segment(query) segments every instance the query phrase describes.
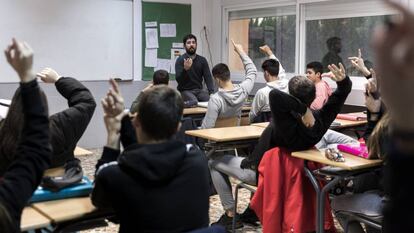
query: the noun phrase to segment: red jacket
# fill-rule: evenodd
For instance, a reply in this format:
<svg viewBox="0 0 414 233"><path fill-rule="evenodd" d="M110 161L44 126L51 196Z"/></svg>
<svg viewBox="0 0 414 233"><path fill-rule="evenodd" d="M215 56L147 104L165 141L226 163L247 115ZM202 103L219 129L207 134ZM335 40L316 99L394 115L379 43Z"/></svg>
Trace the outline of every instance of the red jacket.
<svg viewBox="0 0 414 233"><path fill-rule="evenodd" d="M304 160L292 157L290 151L276 147L266 152L262 159L258 169L259 173L258 188L250 203L250 207L255 211L263 226L263 233L302 233L315 231L316 215L316 194L310 181L304 171ZM330 205L328 199L326 199L325 212L325 229L330 230L327 232L336 232L334 226ZM321 166L320 164L309 162L309 168L313 169Z"/></svg>

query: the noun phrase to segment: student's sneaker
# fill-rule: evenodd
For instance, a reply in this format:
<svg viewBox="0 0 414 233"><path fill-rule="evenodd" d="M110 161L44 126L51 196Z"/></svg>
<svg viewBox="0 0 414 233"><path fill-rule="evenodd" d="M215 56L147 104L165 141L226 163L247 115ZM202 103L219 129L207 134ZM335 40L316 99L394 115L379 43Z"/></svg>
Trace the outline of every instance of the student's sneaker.
<svg viewBox="0 0 414 233"><path fill-rule="evenodd" d="M231 231L232 230L233 218L234 217L230 217L225 214L223 214L218 221L211 224L212 225L219 225L224 226L227 231ZM235 229L238 229L243 227L243 223L240 221L240 217L238 215L234 216L236 217Z"/></svg>
<svg viewBox="0 0 414 233"><path fill-rule="evenodd" d="M253 210L248 207L247 207L245 211L239 216L241 222L244 223L249 224L256 227L259 226L259 220L257 216Z"/></svg>

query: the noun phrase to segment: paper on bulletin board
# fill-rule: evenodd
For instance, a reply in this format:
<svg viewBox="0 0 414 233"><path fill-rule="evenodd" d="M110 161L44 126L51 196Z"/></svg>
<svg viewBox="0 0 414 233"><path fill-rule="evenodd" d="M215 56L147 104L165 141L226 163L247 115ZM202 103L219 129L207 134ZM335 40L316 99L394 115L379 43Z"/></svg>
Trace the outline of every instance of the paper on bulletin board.
<svg viewBox="0 0 414 233"><path fill-rule="evenodd" d="M160 24L160 37L176 37L176 24Z"/></svg>
<svg viewBox="0 0 414 233"><path fill-rule="evenodd" d="M169 73L170 73L171 65L171 60L169 59L160 59L160 57L157 61L157 65L158 66L154 67L154 72L158 70L164 70L168 72Z"/></svg>
<svg viewBox="0 0 414 233"><path fill-rule="evenodd" d="M145 29L146 39L146 47L147 49L152 48L157 48L159 47L158 40L158 33L157 28L147 28Z"/></svg>
<svg viewBox="0 0 414 233"><path fill-rule="evenodd" d="M180 56L185 53L185 49L176 48L172 48L171 51L171 72L169 73L174 74L175 74L175 65L176 61L178 58Z"/></svg>
<svg viewBox="0 0 414 233"><path fill-rule="evenodd" d="M172 48L184 48L183 43L178 43L174 42L173 44L172 42Z"/></svg>
<svg viewBox="0 0 414 233"><path fill-rule="evenodd" d="M152 21L150 22L145 22L145 27L157 27L157 21Z"/></svg>
<svg viewBox="0 0 414 233"><path fill-rule="evenodd" d="M157 65L157 55L158 49L150 49L146 48L145 51L145 67L156 67Z"/></svg>

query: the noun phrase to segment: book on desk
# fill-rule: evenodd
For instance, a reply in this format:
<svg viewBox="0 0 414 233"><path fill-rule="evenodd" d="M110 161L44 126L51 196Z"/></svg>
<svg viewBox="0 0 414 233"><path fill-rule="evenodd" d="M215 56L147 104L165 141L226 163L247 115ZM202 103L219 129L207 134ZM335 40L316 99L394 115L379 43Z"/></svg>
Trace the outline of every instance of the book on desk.
<svg viewBox="0 0 414 233"><path fill-rule="evenodd" d="M337 117L335 118L340 119L354 121L360 121L367 120L367 115L362 112L357 112L355 113L338 114L337 113Z"/></svg>
<svg viewBox="0 0 414 233"><path fill-rule="evenodd" d="M31 203L45 201L63 199L67 198L76 197L86 196L90 194L93 188L93 184L92 183L86 176L84 176L81 182L63 189L57 192L53 192L45 189L40 186L38 187L29 201Z"/></svg>

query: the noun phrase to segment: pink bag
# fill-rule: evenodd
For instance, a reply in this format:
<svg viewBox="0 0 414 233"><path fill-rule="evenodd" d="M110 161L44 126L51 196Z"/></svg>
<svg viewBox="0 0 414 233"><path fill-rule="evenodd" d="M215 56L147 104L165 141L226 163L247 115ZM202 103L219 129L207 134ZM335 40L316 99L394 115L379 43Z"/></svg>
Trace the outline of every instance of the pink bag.
<svg viewBox="0 0 414 233"><path fill-rule="evenodd" d="M338 144L337 146L338 150L354 155L367 159L368 159L369 155L366 145L361 143L362 144L357 145L353 144Z"/></svg>

